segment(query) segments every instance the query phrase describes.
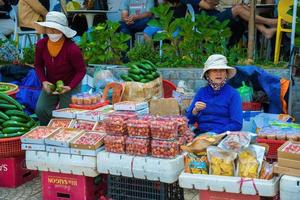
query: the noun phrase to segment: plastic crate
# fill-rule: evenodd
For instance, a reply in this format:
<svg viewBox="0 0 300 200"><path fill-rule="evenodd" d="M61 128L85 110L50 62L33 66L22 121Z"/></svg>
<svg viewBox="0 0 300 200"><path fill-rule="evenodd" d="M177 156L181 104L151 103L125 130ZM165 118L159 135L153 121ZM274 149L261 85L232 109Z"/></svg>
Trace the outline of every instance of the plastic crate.
<svg viewBox="0 0 300 200"><path fill-rule="evenodd" d="M120 176L108 175L108 197L114 200L172 200L184 200L184 194L183 189L179 187L178 181L171 184L164 183L157 181L153 181L126 177Z"/></svg>
<svg viewBox="0 0 300 200"><path fill-rule="evenodd" d="M280 146L286 142L285 140L279 140L269 139L257 138L257 143L265 143L269 145L269 150L266 156L266 157L268 160L273 162L277 160L277 150Z"/></svg>
<svg viewBox="0 0 300 200"><path fill-rule="evenodd" d="M11 138L6 138L0 139L0 158L4 158L15 157L20 156L25 154L25 153L21 148L21 142L20 137L15 137Z"/></svg>
<svg viewBox="0 0 300 200"><path fill-rule="evenodd" d="M261 103L255 102L243 102L242 105L242 110L245 111L257 111L261 110Z"/></svg>
<svg viewBox="0 0 300 200"><path fill-rule="evenodd" d="M25 165L25 156L18 156L20 157L8 158L4 158L0 159L0 187L3 187L14 188L28 181L29 181L38 176L38 171L36 171L28 170Z"/></svg>
<svg viewBox="0 0 300 200"><path fill-rule="evenodd" d="M66 199L75 200L93 200L97 199L101 196L105 195L107 187L107 177L105 174L104 176L100 175L95 178L76 175L67 174L51 172L42 172L42 192L43 200L68 200Z"/></svg>

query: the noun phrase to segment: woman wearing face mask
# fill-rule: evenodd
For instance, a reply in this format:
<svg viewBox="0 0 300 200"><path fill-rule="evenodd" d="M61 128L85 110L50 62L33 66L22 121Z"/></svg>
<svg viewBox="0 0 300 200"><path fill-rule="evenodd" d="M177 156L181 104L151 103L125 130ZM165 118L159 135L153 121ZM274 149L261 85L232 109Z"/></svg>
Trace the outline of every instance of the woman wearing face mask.
<svg viewBox="0 0 300 200"><path fill-rule="evenodd" d="M85 75L86 71L85 65L81 51L71 39L77 32L69 28L67 24L67 17L61 12L52 11L47 14L45 22L36 22L37 26L37 31L44 34L47 34L48 37L39 40L36 46L35 61L35 66L36 72L42 84L43 88L38 100L36 108L36 113L40 121L40 125L47 125L52 117L52 112L59 104L59 108L67 108L71 100L71 95L80 92L81 81ZM63 80L64 85L59 93L51 91L51 86L56 84L57 80Z"/></svg>
<svg viewBox="0 0 300 200"><path fill-rule="evenodd" d="M196 134L208 132L222 133L226 131L238 131L242 129L242 123L243 119L242 114L242 104L240 96L238 92L233 88L227 84L227 80L235 76L236 72L235 68L227 66L227 60L225 56L217 54L210 56L207 60L204 67L202 77L206 79L208 83L207 86L200 89L195 96L188 110L187 115L190 124L198 123L198 127L196 130Z"/></svg>

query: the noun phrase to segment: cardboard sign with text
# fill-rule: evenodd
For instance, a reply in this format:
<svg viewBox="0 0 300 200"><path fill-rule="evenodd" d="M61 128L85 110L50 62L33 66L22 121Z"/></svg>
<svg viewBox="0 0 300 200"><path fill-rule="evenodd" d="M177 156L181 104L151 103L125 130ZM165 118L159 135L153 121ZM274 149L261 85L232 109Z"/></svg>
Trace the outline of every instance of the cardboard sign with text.
<svg viewBox="0 0 300 200"><path fill-rule="evenodd" d="M163 116L170 115L178 115L180 114L180 110L179 105L176 99L174 98L163 98L161 99L154 99L150 101L150 114L155 115Z"/></svg>

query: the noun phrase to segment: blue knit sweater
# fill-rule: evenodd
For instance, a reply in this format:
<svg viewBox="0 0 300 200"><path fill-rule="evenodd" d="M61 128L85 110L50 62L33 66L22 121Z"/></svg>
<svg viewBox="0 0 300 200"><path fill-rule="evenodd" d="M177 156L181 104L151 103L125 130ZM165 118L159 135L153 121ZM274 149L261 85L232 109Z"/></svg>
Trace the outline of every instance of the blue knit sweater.
<svg viewBox="0 0 300 200"><path fill-rule="evenodd" d="M189 120L189 124L193 124L198 121L200 132L209 132L222 133L226 131L240 131L242 128L242 123L243 119L242 112L242 104L240 96L238 92L233 88L226 83L219 91L214 91L211 86L207 86L200 89L195 96L190 106L186 115ZM206 103L206 108L198 113L197 115L193 115L192 111L197 101L201 101Z"/></svg>

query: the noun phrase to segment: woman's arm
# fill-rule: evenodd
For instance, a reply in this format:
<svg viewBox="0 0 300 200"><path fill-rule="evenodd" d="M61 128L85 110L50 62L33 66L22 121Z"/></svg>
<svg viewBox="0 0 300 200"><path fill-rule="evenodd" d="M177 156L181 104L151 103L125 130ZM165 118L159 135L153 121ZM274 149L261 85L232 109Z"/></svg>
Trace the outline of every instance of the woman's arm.
<svg viewBox="0 0 300 200"><path fill-rule="evenodd" d="M72 80L68 86L72 89L78 85L82 80L86 73L86 68L82 54L79 48L74 44L70 46L70 47L68 55L72 66L75 70L76 71L75 75Z"/></svg>
<svg viewBox="0 0 300 200"><path fill-rule="evenodd" d="M43 47L47 45L43 45L42 40L41 40L36 44L35 59L35 64L34 62L35 69L41 83L45 81L47 81L47 79L45 75L45 68L44 70L45 63L43 59L43 52L45 48Z"/></svg>
<svg viewBox="0 0 300 200"><path fill-rule="evenodd" d="M193 123L198 122L198 115L199 113L195 111L195 107L196 101L197 103L200 99L200 89L195 96L187 111L186 116L188 118L189 122L189 124L195 124Z"/></svg>
<svg viewBox="0 0 300 200"><path fill-rule="evenodd" d="M24 0L35 12L42 16L47 16L45 15L49 12L48 11L38 0Z"/></svg>

